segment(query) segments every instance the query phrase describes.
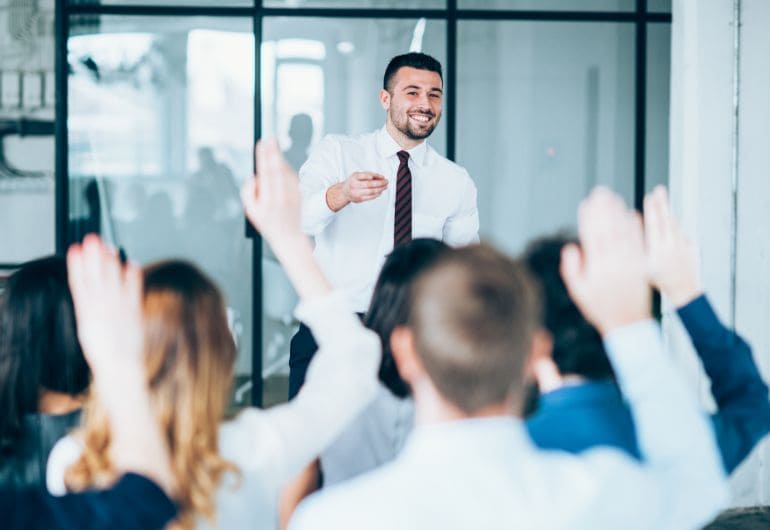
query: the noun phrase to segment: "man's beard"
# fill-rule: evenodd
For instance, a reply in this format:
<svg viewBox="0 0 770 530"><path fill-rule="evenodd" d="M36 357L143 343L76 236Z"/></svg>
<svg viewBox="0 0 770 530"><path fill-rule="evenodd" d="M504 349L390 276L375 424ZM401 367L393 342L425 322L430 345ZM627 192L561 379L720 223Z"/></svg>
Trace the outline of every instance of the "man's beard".
<svg viewBox="0 0 770 530"><path fill-rule="evenodd" d="M440 113L429 128L420 128L412 123L409 118L408 113L403 113L404 121L398 121L394 119L395 115L391 114L391 120L397 129L408 138L411 140L422 140L428 137L433 131L438 124L440 117Z"/></svg>

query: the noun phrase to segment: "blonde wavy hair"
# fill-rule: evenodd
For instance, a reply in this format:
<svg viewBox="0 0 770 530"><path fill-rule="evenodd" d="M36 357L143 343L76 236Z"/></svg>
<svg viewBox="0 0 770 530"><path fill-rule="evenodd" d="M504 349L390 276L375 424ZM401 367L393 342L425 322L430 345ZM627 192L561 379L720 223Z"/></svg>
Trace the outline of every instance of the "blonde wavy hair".
<svg viewBox="0 0 770 530"><path fill-rule="evenodd" d="M218 427L224 416L229 399L236 351L234 342L229 330L222 296L214 284L193 265L180 261L165 261L144 268L144 287L145 350L148 382L153 407L171 449L172 467L178 486L177 501L180 509L178 518L167 527L176 530L194 528L197 514L213 521L215 514L215 492L225 472L239 470L220 456L218 448ZM92 395L86 407L85 420L78 434L84 445L84 449L78 461L68 468L65 474L65 484L70 491L79 491L92 487L106 487L118 477L109 457L111 438L109 424L96 396Z"/></svg>

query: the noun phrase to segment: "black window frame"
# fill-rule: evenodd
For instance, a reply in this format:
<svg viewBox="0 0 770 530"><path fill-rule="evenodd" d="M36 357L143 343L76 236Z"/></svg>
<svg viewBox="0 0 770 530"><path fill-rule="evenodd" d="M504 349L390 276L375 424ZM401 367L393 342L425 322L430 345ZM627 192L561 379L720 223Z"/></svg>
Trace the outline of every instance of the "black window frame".
<svg viewBox="0 0 770 530"><path fill-rule="evenodd" d="M458 9L456 0L446 0L445 9L424 9L285 7L265 7L262 0L254 0L252 6L217 6L215 0L209 5L104 5L95 0L55 0L55 68L56 90L55 117L55 184L56 253L64 254L68 245L69 204L68 199L68 84L67 45L71 15L252 17L255 46L254 139L261 136L261 96L260 92L261 64L260 51L263 38L263 21L265 17L288 17L392 19L412 19L425 18L446 21L446 84L451 87L445 98L446 152L448 158L454 161L456 152L457 42L458 20L569 22L612 22L633 24L635 28L635 83L634 106L635 123L634 158L634 205L640 210L645 190L645 156L647 49L647 24L652 23L671 23L672 14L647 11L647 0L636 0L634 8L627 11L598 11ZM261 407L263 396L262 353L262 240L254 230L246 230L252 241L252 405Z"/></svg>

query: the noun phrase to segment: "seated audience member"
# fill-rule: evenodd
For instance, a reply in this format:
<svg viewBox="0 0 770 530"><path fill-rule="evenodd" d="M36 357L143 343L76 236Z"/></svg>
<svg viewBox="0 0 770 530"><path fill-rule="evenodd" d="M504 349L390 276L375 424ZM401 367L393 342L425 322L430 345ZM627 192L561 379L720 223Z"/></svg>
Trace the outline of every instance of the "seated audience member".
<svg viewBox="0 0 770 530"><path fill-rule="evenodd" d="M122 269L117 256L101 245L97 236L87 236L82 246L74 245L68 253L69 278L77 317L77 333L94 377L93 388L100 396L113 433L109 456L118 475L123 475L109 491L91 492L58 498L47 495L42 489L0 490L0 511L3 529L16 530L143 530L162 529L176 515L176 507L167 495L174 491L168 452L157 422L152 413L142 364L141 273L134 265Z"/></svg>
<svg viewBox="0 0 770 530"><path fill-rule="evenodd" d="M621 199L605 189L598 189L580 206L579 219L581 248L572 245L565 248L563 271L569 290L588 320L597 327L636 418L643 465L614 448L600 448L577 456L562 452L538 450L531 441L521 420L511 414L522 407L526 366L533 349L550 348L547 334L540 329L537 291L524 266L485 246L450 250L424 271L412 284L408 324L395 329L390 340L400 374L409 385L415 400L416 426L396 460L375 471L316 494L298 508L291 527L295 529L500 529L625 528L682 530L697 527L710 520L726 500L726 484L709 426L685 384L679 379L663 348L658 328L651 317L650 294L645 272L643 235L638 217L624 206Z"/></svg>
<svg viewBox="0 0 770 530"><path fill-rule="evenodd" d="M393 250L386 260L378 277L370 304L364 318L365 326L378 334L383 353L379 371L380 384L378 396L334 442L322 452L320 460L324 486L331 486L372 470L394 459L402 447L408 434L412 429L414 417L414 403L409 397L409 388L400 376L391 352L390 335L396 327L406 324L408 313L408 290L413 279L449 248L444 242L431 239L415 239Z"/></svg>
<svg viewBox="0 0 770 530"><path fill-rule="evenodd" d="M562 236L538 240L529 246L525 256L528 268L538 281L544 294L545 324L554 341L552 354L533 362L533 368L541 394L537 411L527 421L527 427L535 443L541 448L566 450L575 453L600 445L612 446L621 449L638 459L639 451L632 416L618 388L599 333L587 322L571 299L559 272L561 248L570 241ZM725 471L732 472L770 429L770 404L767 387L762 380L752 357L751 349L739 336L721 324L704 294L699 280L697 250L679 227L669 208L666 190L660 186L645 199L645 216L648 260L652 282L675 307L711 380L711 390L719 409L712 420Z"/></svg>
<svg viewBox="0 0 770 530"><path fill-rule="evenodd" d="M357 317L330 287L313 257L311 244L300 228L300 197L296 175L283 159L275 143L258 145L258 178L245 183L242 196L247 216L270 244L301 298L297 316L310 326L320 345L302 391L292 403L265 410L250 408L220 426L230 394L236 348L228 329L223 299L217 288L195 267L181 262L166 262L146 268L143 310L146 325L145 358L154 409L170 446L180 514L173 527L274 528L278 523L277 501L280 489L325 448L376 394L380 346L374 333L365 329ZM85 425L76 437L67 437L54 449L49 464L49 488L60 494L65 484L74 491L111 483L118 474L107 457L113 426L104 424L99 400L89 404Z"/></svg>
<svg viewBox="0 0 770 530"><path fill-rule="evenodd" d="M0 296L0 487L13 488L44 485L46 464L49 454L55 443L79 422L80 410L89 381L89 371L77 338L72 300L67 283L66 261L59 257L49 257L26 263L9 278L5 289Z"/></svg>
<svg viewBox="0 0 770 530"><path fill-rule="evenodd" d="M409 395L409 388L399 375L390 347L390 335L394 328L406 323L408 306L408 288L414 278L449 247L443 242L433 239L417 238L396 248L387 257L376 283L371 302L364 318L364 325L378 334L382 350L382 359L379 371L380 384L375 400L321 453L320 469L325 487L331 486L377 468L393 460L400 450L413 425L414 415L414 404ZM319 466L315 462L287 489L282 503L281 526L285 528L291 514L301 500L319 486Z"/></svg>

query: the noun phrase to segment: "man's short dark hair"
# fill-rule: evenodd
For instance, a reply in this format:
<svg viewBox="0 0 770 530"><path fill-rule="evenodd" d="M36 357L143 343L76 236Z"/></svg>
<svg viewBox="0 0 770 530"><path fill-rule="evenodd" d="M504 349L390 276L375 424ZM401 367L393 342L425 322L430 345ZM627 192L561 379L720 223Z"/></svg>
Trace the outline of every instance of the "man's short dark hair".
<svg viewBox="0 0 770 530"><path fill-rule="evenodd" d="M428 376L441 396L470 416L486 407L503 404L511 398L519 406L523 400L524 386L524 368L530 353L535 332L540 326L540 303L536 285L523 264L486 245L475 245L446 251L415 280L410 291L410 308L408 324L414 334L417 352Z"/></svg>
<svg viewBox="0 0 770 530"><path fill-rule="evenodd" d="M614 373L604 348L602 339L597 331L583 316L570 297L560 273L561 252L564 245L578 240L564 234L536 239L527 246L523 258L531 274L539 284L544 304L544 324L553 339L553 348L552 357L562 375L578 375L590 380L614 379Z"/></svg>
<svg viewBox="0 0 770 530"><path fill-rule="evenodd" d="M390 337L393 330L398 326L406 324L409 310L409 289L415 277L425 269L449 248L445 243L434 239L418 238L395 248L387 258L377 280L371 302L364 319L365 326L377 333L380 337L382 349L382 359L379 371L379 379L396 397L403 398L409 396L409 387L400 376L390 348Z"/></svg>
<svg viewBox="0 0 770 530"><path fill-rule="evenodd" d="M418 52L410 52L392 58L386 68L383 80L383 88L390 93L392 88L391 84L393 78L400 68L407 67L435 72L440 76L443 82L442 66L439 61L429 55Z"/></svg>

